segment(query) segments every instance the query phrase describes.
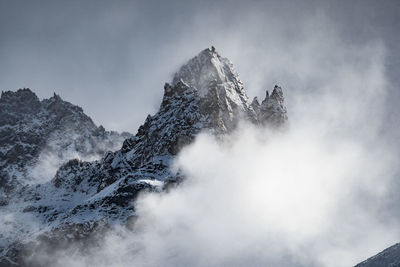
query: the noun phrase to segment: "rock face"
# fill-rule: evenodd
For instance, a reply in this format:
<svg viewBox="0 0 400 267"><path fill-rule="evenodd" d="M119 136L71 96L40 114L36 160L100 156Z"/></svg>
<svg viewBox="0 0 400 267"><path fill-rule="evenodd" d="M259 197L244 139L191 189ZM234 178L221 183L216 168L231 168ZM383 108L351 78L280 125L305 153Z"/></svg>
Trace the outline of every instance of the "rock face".
<svg viewBox="0 0 400 267"><path fill-rule="evenodd" d="M400 243L398 243L388 248L376 255L370 258L363 262L356 265L355 267L396 267L400 266Z"/></svg>
<svg viewBox="0 0 400 267"><path fill-rule="evenodd" d="M254 98L251 105L256 112L258 121L265 125L270 125L279 126L284 124L287 120L287 111L284 103L284 99L283 95L282 88L277 85L276 84L270 96L268 91L266 91L266 96L260 105L256 96L255 98Z"/></svg>
<svg viewBox="0 0 400 267"><path fill-rule="evenodd" d="M238 120L241 116L245 116L253 122L257 122L257 116L253 108L249 105L248 98L244 90L243 85L233 67L232 63L227 59L222 57L214 50L207 49L202 51L199 55L193 58L175 74L172 82L172 86L176 86L180 82L195 90L201 100L199 104L200 113L209 117L209 125L206 126L213 129L218 133L225 133L234 129Z"/></svg>
<svg viewBox="0 0 400 267"><path fill-rule="evenodd" d="M36 95L29 89L21 89L15 92L10 91L2 92L0 100L0 190L7 194L18 185L35 182L35 174L32 170L39 160L45 159L50 156L54 162L66 161L74 157L86 158L88 159L101 157L107 151L116 149L129 134L121 134L106 131L102 126L97 127L89 117L83 113L81 108L63 100L56 94L51 98L40 101Z"/></svg>
<svg viewBox="0 0 400 267"><path fill-rule="evenodd" d="M257 125L267 125L278 127L285 124L287 117L282 90L277 85L269 97L269 93L261 105L257 102L250 103L244 89L243 85L229 60L220 56L214 48L204 50L185 64L174 76L171 83L166 83L164 87L164 95L158 112L152 116L148 116L136 135L126 139L119 150L105 154L100 160L88 162L77 159L69 161L58 170L53 180L42 184L22 188L14 195L23 196L24 200L16 200L13 205L5 206L5 210L32 215L46 228L34 233L25 229L25 240L37 238L39 232L49 237L55 237L59 229L67 229L75 235L78 228L79 235L86 235L96 227L114 222L124 223L130 217L135 215L134 200L140 191L160 191L184 178L177 172L173 172L170 167L174 158L185 145L190 144L201 131L206 131L222 138L235 129L240 119L245 119ZM16 239L21 240L20 228L26 227L22 225L7 233L4 249L0 251L0 257L11 259L18 258L11 248L20 246ZM55 106L56 99L49 99L43 103L39 102L26 108L28 114L41 109L43 104ZM72 125L80 129L94 129L90 119ZM62 119L64 115L61 110L54 115ZM71 117L75 118L80 111L75 109ZM9 160L8 155L4 160Z"/></svg>

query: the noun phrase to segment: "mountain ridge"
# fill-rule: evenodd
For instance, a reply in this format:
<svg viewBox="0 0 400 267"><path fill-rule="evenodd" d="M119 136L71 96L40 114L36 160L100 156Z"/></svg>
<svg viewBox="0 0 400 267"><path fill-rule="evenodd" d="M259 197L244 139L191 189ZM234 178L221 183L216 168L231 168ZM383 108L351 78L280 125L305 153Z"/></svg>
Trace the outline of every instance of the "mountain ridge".
<svg viewBox="0 0 400 267"><path fill-rule="evenodd" d="M32 168L44 157L54 156L60 162L76 156L83 158L101 157L108 149L113 149L131 134L127 133L120 134L113 131L107 131L101 126L97 127L92 120L84 113L82 108L61 99L60 95L54 94L51 98L40 100L28 87L15 91L2 91L0 99L0 164L1 176L0 189L7 193L19 185L35 182L35 175L27 170Z"/></svg>
<svg viewBox="0 0 400 267"><path fill-rule="evenodd" d="M249 101L241 81L229 60L222 57L213 48L203 50L179 69L171 82L164 85L164 95L157 113L148 116L135 135L125 139L120 149L107 152L101 159L91 162L74 159L65 163L58 169L54 178L47 182L21 188L14 196L13 203L2 208L9 212L22 213L36 218L40 223L39 230L25 229L18 225L4 237L7 245L0 249L0 259L11 259L21 265L27 264L21 254L27 245L15 240L26 239L25 243L44 236L46 240L60 240L75 241L74 236L86 236L113 223L128 224L130 219L135 216L134 200L141 191L160 192L184 179L181 173L170 168L176 156L184 146L191 144L200 132L207 132L221 138L235 130L240 120L244 119L258 126L283 127L287 119L287 113L281 88L276 85L271 96L267 96L259 106L252 105ZM35 245L28 254L35 254ZM19 233L22 228L26 234Z"/></svg>
<svg viewBox="0 0 400 267"><path fill-rule="evenodd" d="M391 246L387 248L375 255L360 263L353 267L393 267L400 266L400 243Z"/></svg>

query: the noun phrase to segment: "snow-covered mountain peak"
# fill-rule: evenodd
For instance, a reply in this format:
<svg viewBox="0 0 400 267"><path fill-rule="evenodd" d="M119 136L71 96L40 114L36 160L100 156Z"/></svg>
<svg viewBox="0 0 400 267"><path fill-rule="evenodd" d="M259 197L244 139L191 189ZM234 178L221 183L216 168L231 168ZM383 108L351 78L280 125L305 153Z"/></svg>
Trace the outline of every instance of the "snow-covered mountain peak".
<svg viewBox="0 0 400 267"><path fill-rule="evenodd" d="M251 103L245 92L243 85L229 60L220 56L213 48L204 50L185 64L175 75L171 84L165 83L163 98L158 112L147 117L134 136L126 137L113 132L106 132L103 127L97 127L81 108L63 100L57 95L40 101L35 94L28 89L3 93L0 102L0 136L6 137L0 140L0 190L7 192L11 201L0 199L0 204L5 203L3 208L21 214L28 213L44 224L40 231L30 231L17 225L5 238L8 243L0 247L0 267L3 260L9 258L15 259L19 258L10 248L20 251L21 245L21 229L27 233L23 236L27 241L35 239L40 232L51 240L69 239L69 236L86 236L96 230L96 225L105 226L114 222L125 223L131 216L135 216L135 199L140 191L159 191L170 187L184 179L183 174L170 167L174 160L183 147L192 143L201 132L207 132L221 138L235 130L240 120L245 120L255 125L281 126L287 119L282 90L277 86L261 103L255 98ZM39 162L47 162L55 158L66 163L54 170L53 179L40 183L23 182L33 173L42 173L43 168L37 168ZM22 103L33 109L21 113L18 109ZM118 151L115 146L121 138L126 139ZM77 156L80 158L65 162ZM101 160L91 160L101 156ZM64 231L71 235L63 235Z"/></svg>
<svg viewBox="0 0 400 267"><path fill-rule="evenodd" d="M222 86L233 89L240 94L244 94L243 90L243 86L231 62L226 58L220 56L213 46L211 49L208 48L202 51L196 56L191 59L177 71L173 78L172 85L176 85L180 80L190 87L197 89L201 95L207 94L208 90L217 86Z"/></svg>
<svg viewBox="0 0 400 267"><path fill-rule="evenodd" d="M199 104L200 112L205 116L209 117L213 129L220 133L225 133L233 129L240 117L244 117L253 122L257 122L257 115L251 106L241 81L231 62L226 58L220 56L213 46L204 50L184 64L174 76L169 90L176 90L178 82L195 91L199 98Z"/></svg>

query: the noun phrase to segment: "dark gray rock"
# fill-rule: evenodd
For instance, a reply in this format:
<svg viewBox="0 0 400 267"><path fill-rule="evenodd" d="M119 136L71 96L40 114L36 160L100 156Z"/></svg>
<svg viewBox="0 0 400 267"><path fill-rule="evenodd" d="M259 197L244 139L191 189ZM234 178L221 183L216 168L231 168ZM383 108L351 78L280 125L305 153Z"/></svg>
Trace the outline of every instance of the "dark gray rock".
<svg viewBox="0 0 400 267"><path fill-rule="evenodd" d="M81 108L63 100L56 94L49 99L40 100L30 89L25 88L14 92L10 91L2 92L0 100L0 190L8 194L19 185L31 182L34 178L29 171L34 167L43 152L51 153L61 161L68 160L68 152L84 157L101 157L106 151L118 148L124 139L131 135L105 131L104 126L97 127Z"/></svg>
<svg viewBox="0 0 400 267"><path fill-rule="evenodd" d="M384 250L378 254L356 265L355 267L400 267L400 243L398 243Z"/></svg>
<svg viewBox="0 0 400 267"><path fill-rule="evenodd" d="M184 146L192 143L200 132L207 132L221 138L235 130L240 120L244 119L256 125L276 127L285 124L287 118L282 89L276 86L272 94L260 104L256 101L250 103L244 89L243 85L229 60L220 56L215 49L204 49L186 64L175 74L171 83L165 83L164 94L158 113L148 116L135 135L125 139L120 150L106 152L100 160L88 162L77 159L70 160L61 166L51 181L33 186L22 186L13 196L21 213L33 215L49 229L41 234L52 240L57 240L57 233L69 225L81 226L79 231L81 236L88 236L94 228L84 226L101 222L103 226L113 222L124 223L136 215L134 202L139 194L147 192L158 192L171 190L185 179L181 172L170 169L172 162ZM33 145L34 155L30 151L29 162L33 162L54 132L64 134L63 140L69 140L62 130L83 133L77 143L73 140L59 143L55 148L61 151L72 144L82 154L95 152L100 152L97 142L103 144L108 142L113 134L105 131L102 127L96 127L80 108L62 100L57 94L47 100L40 101L26 90L19 93L6 93L7 97L29 99L35 103L27 116L22 116L26 125L41 118L40 130L35 130L31 136L24 131L19 134L19 139L13 139L12 134L19 131L0 128L0 137L5 136L5 144L17 145L20 140ZM25 159L26 146L8 149L3 158L6 162L15 161L16 166ZM7 252L22 245L11 242L17 237L22 240L18 227L8 235L9 244ZM15 119L19 112L13 112L10 107L5 113L3 121L12 121L14 125L22 125L20 119ZM27 229L26 240L31 240L36 236ZM90 151L83 143L93 144ZM17 97L12 94L23 94L28 96ZM14 208L8 204L7 208Z"/></svg>

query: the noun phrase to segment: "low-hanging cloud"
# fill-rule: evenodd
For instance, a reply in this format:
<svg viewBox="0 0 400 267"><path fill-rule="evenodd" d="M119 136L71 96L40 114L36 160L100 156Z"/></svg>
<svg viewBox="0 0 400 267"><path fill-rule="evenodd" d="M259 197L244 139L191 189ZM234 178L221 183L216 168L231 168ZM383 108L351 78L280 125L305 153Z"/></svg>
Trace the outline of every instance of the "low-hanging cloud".
<svg viewBox="0 0 400 267"><path fill-rule="evenodd" d="M40 258L53 259L54 266L328 266L351 266L399 240L398 218L388 217L386 212L388 192L398 171L397 150L384 135L386 93L388 82L385 75L385 46L377 39L360 46L348 45L337 32L325 32L326 27L305 26L303 41L298 40L297 60L291 60L293 69L299 71L299 90L290 89L289 104L289 128L283 131L256 128L243 122L238 129L222 142L205 133L200 135L193 144L183 149L173 167L181 170L188 177L183 184L167 193L142 195L136 202L138 218L132 231L118 226L108 233L101 244L93 245L85 255L76 249L58 251ZM323 49L314 49L323 36L327 42ZM330 25L326 19L315 19L323 25ZM290 86L295 86L297 80L291 76Z"/></svg>
<svg viewBox="0 0 400 267"><path fill-rule="evenodd" d="M30 178L27 182L38 184L47 182L54 178L58 169L64 164L73 159L78 159L84 161L92 161L99 160L107 151L115 151L120 148L124 139L123 136L109 132L107 138L104 139L93 137L87 140L82 138L82 136L78 133L66 133L61 138L58 132L57 132L49 137L45 146L41 151L37 160L29 171L28 175Z"/></svg>

